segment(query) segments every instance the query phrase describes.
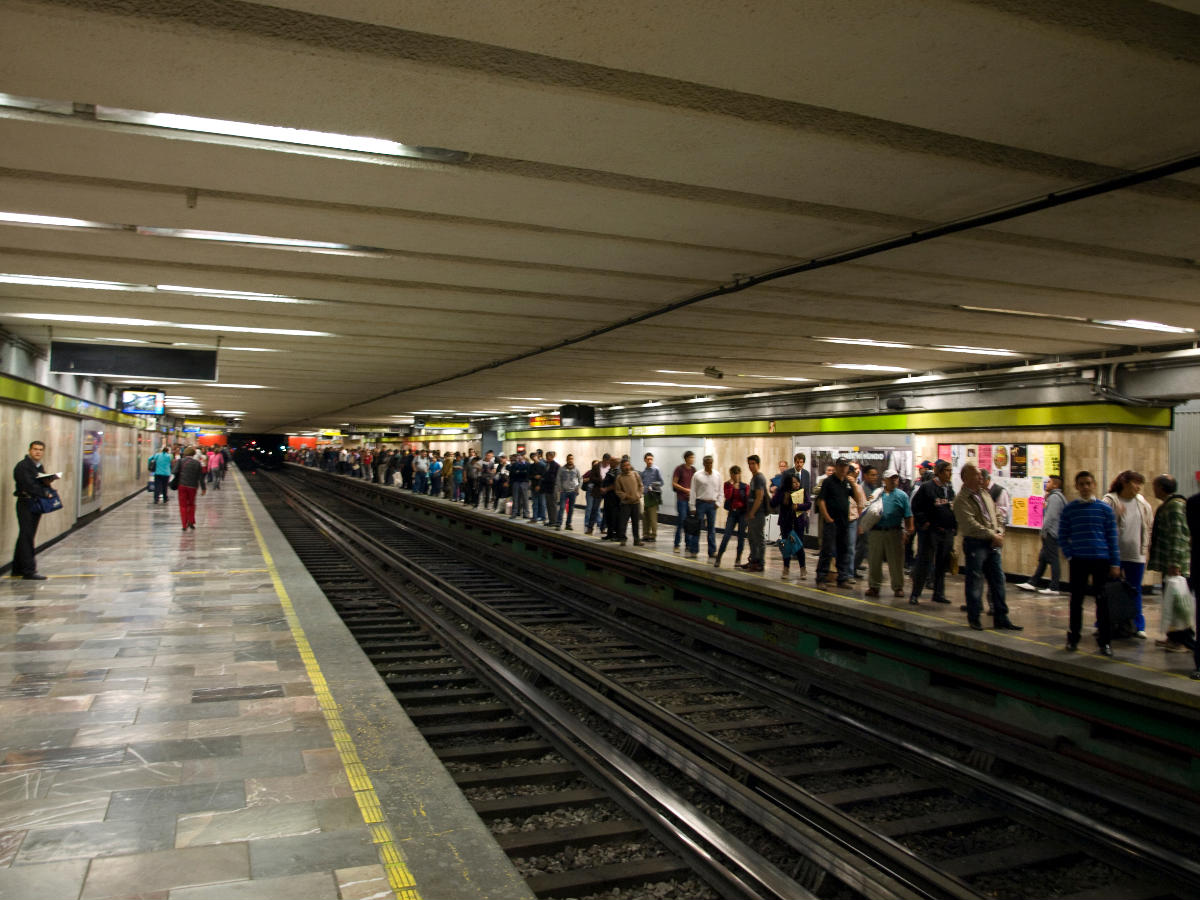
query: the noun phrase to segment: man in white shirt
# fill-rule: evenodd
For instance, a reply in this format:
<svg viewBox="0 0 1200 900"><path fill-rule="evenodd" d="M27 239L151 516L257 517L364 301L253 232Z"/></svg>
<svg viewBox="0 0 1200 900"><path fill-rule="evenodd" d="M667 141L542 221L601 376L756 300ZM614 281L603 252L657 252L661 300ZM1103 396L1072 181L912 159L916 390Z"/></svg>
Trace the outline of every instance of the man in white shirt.
<svg viewBox="0 0 1200 900"><path fill-rule="evenodd" d="M703 469L693 476L689 498L689 510L696 513L699 519L701 530L707 533L708 556L713 559L716 555L715 523L718 499L723 497L723 480L721 474L713 469L714 458L707 454L703 459ZM698 556L699 542L698 535L688 549L689 555Z"/></svg>

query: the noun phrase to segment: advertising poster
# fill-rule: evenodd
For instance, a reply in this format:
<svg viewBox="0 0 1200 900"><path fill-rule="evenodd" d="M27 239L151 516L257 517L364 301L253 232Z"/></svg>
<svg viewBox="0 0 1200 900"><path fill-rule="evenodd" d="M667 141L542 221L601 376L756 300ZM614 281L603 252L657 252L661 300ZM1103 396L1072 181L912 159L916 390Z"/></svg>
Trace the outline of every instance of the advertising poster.
<svg viewBox="0 0 1200 900"><path fill-rule="evenodd" d="M956 490L961 490L961 469L968 461L990 471L994 483L1000 485L1008 494L1009 526L1014 527L1041 529L1044 513L1044 489L1046 477L1061 472L1062 444L998 444L962 445L950 445L953 467L953 483Z"/></svg>
<svg viewBox="0 0 1200 900"><path fill-rule="evenodd" d="M80 515L94 511L100 507L102 484L102 452L104 433L98 422L86 422L82 434L79 500Z"/></svg>
<svg viewBox="0 0 1200 900"><path fill-rule="evenodd" d="M947 444L939 444L937 447L937 459L948 460L951 458L951 445Z"/></svg>

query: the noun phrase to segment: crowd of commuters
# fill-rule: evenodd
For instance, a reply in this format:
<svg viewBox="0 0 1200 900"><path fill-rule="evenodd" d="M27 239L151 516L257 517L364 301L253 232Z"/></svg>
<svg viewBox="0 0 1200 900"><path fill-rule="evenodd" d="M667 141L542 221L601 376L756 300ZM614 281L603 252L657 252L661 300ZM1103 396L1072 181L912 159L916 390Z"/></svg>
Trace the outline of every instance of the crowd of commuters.
<svg viewBox="0 0 1200 900"><path fill-rule="evenodd" d="M648 452L638 468L629 457L606 453L584 468L570 454L560 463L554 451L505 454L424 450L329 450L303 452L298 460L331 471L491 510L534 524L572 531L576 505L582 504L582 531L608 542L638 546L657 542L659 513L668 490L674 498L674 551L696 559L704 549L712 565L720 568L733 542L735 567L750 572L764 572L769 517L774 515L784 578L808 576L804 539L815 516L818 535L814 585L854 587L866 571L868 597L880 597L886 563L892 595L918 606L928 587L931 601L947 605L946 582L960 544L967 624L982 631L986 614L996 630L1023 630L1009 618L1003 553L1010 499L987 470L968 463L959 473L961 488L955 491L950 461L921 462L914 482L893 467L882 471L843 457L835 460L816 478L800 452L768 480L757 454L721 475L710 455L699 460L689 450L666 476ZM1194 570L1189 529L1200 528L1200 494L1185 502L1169 475L1153 480L1155 496L1163 503L1155 514L1140 493L1146 479L1136 472L1121 472L1106 495L1097 496L1093 476L1082 471L1073 482L1077 499L1067 502L1060 476L1047 477L1038 567L1021 591L1070 595L1069 651L1079 646L1085 596L1104 597L1107 582L1122 578L1137 602L1132 636L1146 638L1141 591L1146 569L1176 576ZM1096 639L1100 652L1109 656L1116 623L1110 621L1106 602L1096 602ZM1200 665L1194 630L1170 634L1158 643L1166 650L1195 653L1198 673ZM717 534L717 505L726 511L723 533ZM1062 581L1060 554L1068 560L1068 579Z"/></svg>

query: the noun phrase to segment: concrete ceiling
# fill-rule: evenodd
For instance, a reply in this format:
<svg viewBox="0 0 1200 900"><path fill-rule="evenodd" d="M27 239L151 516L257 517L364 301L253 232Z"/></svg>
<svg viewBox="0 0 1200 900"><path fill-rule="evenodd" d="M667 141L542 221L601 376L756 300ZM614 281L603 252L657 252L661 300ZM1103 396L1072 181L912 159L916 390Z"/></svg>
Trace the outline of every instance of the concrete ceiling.
<svg viewBox="0 0 1200 900"><path fill-rule="evenodd" d="M1171 344L1191 336L1097 325L1087 320L1135 318L1200 330L1200 169L722 295L564 346L565 342L739 280L1200 153L1200 4L1094 0L802 0L737 4L707 0L585 3L562 0L292 0L288 2L65 0L0 0L0 90L11 96L317 130L464 152L459 162L401 158L182 132L30 109L0 108L0 211L88 220L123 229L38 227L0 222L0 272L263 293L320 301L301 305L173 293L0 283L0 326L38 345L53 337L220 344L220 382L264 388L179 387L206 411L240 410L250 431L380 421L419 410L484 411L582 401L600 405L753 390L866 376L825 363L887 364L925 373L1012 359L929 349L936 346L1003 348L1029 358ZM353 245L346 255L140 233L130 226L214 231ZM29 315L124 317L174 323L149 327L25 319ZM819 337L868 338L916 345L909 350L817 342ZM330 337L237 333L229 327L321 331ZM965 310L964 306L1076 317L1080 321ZM714 364L728 373L721 382L658 370L698 373Z"/></svg>

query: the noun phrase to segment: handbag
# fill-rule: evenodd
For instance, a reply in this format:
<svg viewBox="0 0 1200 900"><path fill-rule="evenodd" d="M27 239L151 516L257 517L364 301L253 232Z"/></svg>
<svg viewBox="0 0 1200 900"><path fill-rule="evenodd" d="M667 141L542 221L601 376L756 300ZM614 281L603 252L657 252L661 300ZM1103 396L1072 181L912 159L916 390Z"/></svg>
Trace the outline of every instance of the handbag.
<svg viewBox="0 0 1200 900"><path fill-rule="evenodd" d="M803 549L803 542L794 529L792 529L782 544L782 552L784 560L789 560Z"/></svg>
<svg viewBox="0 0 1200 900"><path fill-rule="evenodd" d="M62 509L63 505L61 500L57 491L48 488L49 496L37 497L31 498L32 505L36 511L43 514Z"/></svg>
<svg viewBox="0 0 1200 900"><path fill-rule="evenodd" d="M689 536L699 536L701 529L700 520L698 514L694 511L690 511L684 520L683 527L685 534Z"/></svg>
<svg viewBox="0 0 1200 900"><path fill-rule="evenodd" d="M178 490L179 486L179 475L177 471L176 473L172 475L171 479L168 484L169 490Z"/></svg>

